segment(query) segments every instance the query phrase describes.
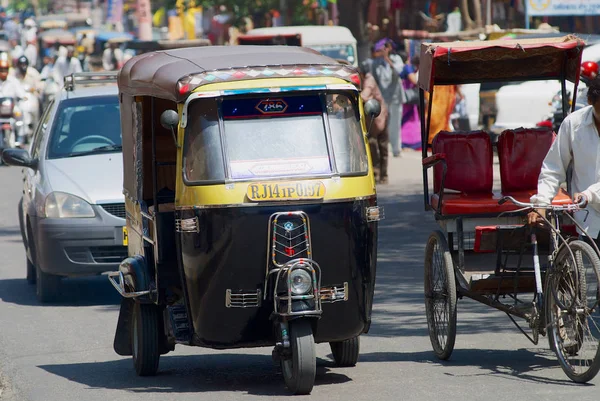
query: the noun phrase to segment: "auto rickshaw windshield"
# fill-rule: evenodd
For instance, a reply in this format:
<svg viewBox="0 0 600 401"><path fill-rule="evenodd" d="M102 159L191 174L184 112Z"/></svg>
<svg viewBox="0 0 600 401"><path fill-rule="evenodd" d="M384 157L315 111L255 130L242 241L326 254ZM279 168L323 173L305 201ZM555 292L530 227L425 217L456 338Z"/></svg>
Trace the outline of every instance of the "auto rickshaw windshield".
<svg viewBox="0 0 600 401"><path fill-rule="evenodd" d="M222 180L226 177L234 180L266 177L331 175L336 172L342 175L362 175L367 173L368 164L364 140L356 105L356 98L350 94L330 93L325 95L314 94L271 97L244 97L204 98L193 101L189 107L190 119L186 129L184 151L184 177L187 184L192 185Z"/></svg>

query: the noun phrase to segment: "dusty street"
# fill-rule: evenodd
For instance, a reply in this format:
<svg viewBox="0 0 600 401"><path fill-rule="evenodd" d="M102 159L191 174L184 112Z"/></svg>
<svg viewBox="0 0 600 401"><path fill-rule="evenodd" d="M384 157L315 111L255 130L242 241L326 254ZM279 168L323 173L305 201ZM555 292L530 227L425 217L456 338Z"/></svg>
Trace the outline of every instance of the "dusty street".
<svg viewBox="0 0 600 401"><path fill-rule="evenodd" d="M380 227L379 261L373 323L370 333L362 337L360 361L355 368L334 368L328 344L318 345L316 384L311 396L299 399L328 400L479 400L483 399L506 400L598 400L598 377L585 387L571 383L559 367L553 354L545 348L547 341L542 339L539 346L534 346L516 330L506 316L468 300L459 300L458 331L455 351L449 363L440 363L433 357L427 332L423 299L423 252L428 235L436 227L432 216L423 211L419 153L411 152L403 157L390 160L390 185L380 188L380 204L384 205L386 217ZM0 203L0 341L1 399L52 401L83 400L238 400L259 399L288 400L281 375L271 359L271 349L218 351L180 346L175 351L161 358L159 375L152 378L135 377L131 360L114 354L112 344L117 318L119 297L104 276L91 279L69 279L64 282L61 303L41 306L36 300L34 287L27 284L25 277L25 256L19 232L16 209L21 193L21 176L18 168L1 167L0 172L2 192Z"/></svg>

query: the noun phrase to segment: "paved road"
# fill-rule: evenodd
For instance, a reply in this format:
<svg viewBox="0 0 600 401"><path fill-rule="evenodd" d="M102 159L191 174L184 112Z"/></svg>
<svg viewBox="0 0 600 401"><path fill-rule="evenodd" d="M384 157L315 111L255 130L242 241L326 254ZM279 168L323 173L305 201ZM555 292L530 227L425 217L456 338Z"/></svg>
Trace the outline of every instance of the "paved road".
<svg viewBox="0 0 600 401"><path fill-rule="evenodd" d="M422 264L424 245L430 232L435 226L432 217L423 211L420 183L420 161L416 152L391 161L391 184L380 190L380 201L386 208L386 219L381 226L378 280L372 331L362 338L361 358L356 368L333 368L328 345L318 345L318 371L313 396L294 398L320 400L480 400L486 398L497 400L598 400L599 377L587 386L574 385L564 376L553 355L541 346L534 346L514 328L506 316L469 301L459 301L459 324L456 348L451 361L442 364L433 358L426 328L422 288ZM179 346L175 352L161 358L160 374L153 378L138 378L133 374L131 359L117 356L111 348L116 323L119 297L103 277L65 281L62 303L42 306L36 301L34 289L25 282L25 257L19 234L16 207L21 191L19 169L3 167L0 171L0 354L0 399L53 401L82 400L209 400L288 399L280 373L271 361L270 349L219 351Z"/></svg>

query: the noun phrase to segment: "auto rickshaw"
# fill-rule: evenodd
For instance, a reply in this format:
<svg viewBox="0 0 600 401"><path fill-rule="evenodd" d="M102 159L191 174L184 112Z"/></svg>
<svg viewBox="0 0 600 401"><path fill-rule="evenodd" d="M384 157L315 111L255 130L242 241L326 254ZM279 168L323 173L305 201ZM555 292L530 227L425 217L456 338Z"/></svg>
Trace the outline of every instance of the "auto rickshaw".
<svg viewBox="0 0 600 401"><path fill-rule="evenodd" d="M132 355L137 375L155 375L161 354L174 350L176 344L222 349L274 346L273 359L281 365L286 386L295 394L310 394L315 380L316 362L315 343L329 343L337 366L355 366L359 356L359 336L369 331L376 270L378 221L384 216L378 204L367 138L366 116L378 116L381 106L373 99L363 105L360 96L360 77L356 70L307 48L270 46L212 46L150 52L131 58L118 73L123 140L124 186L127 221L122 233L129 255L117 272L108 273L111 283L123 297L113 346L118 355Z"/></svg>

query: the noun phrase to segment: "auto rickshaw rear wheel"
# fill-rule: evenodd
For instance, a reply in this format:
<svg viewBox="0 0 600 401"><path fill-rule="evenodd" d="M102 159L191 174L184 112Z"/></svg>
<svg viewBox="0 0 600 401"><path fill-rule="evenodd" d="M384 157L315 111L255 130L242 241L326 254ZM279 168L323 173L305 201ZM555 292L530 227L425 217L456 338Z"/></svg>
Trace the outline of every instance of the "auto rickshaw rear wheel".
<svg viewBox="0 0 600 401"><path fill-rule="evenodd" d="M131 336L133 361L135 370L138 376L152 376L156 374L158 370L160 354L159 343L159 308L153 304L143 304L136 302L133 306Z"/></svg>
<svg viewBox="0 0 600 401"><path fill-rule="evenodd" d="M330 345L334 361L337 367L350 367L355 366L357 362L359 357L360 347L360 336L355 337L343 341L335 342L331 342Z"/></svg>
<svg viewBox="0 0 600 401"><path fill-rule="evenodd" d="M298 319L289 323L291 355L281 358L281 366L286 386L296 395L301 395L310 394L313 388L316 374L316 352L311 323L305 319Z"/></svg>

